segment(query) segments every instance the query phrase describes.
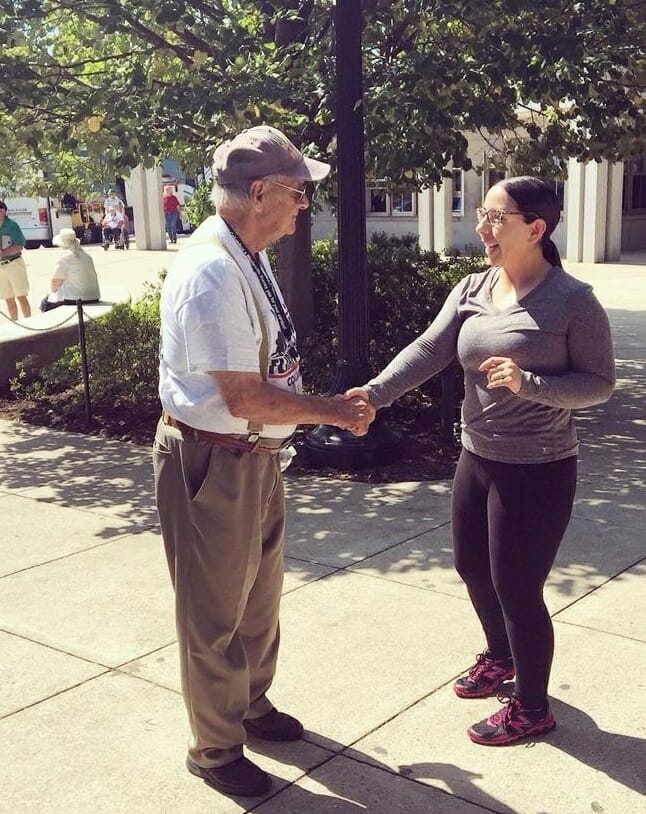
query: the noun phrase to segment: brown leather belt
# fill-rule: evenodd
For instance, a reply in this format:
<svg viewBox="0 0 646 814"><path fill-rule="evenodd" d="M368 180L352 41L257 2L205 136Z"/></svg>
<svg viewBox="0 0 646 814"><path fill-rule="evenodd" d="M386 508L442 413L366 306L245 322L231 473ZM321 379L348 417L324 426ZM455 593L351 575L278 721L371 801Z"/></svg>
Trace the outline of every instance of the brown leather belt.
<svg viewBox="0 0 646 814"><path fill-rule="evenodd" d="M193 439L250 453L259 453L276 454L291 443L293 436L283 439L265 438L259 437L255 440L250 441L247 436L242 436L230 434L222 434L210 431L196 429L176 419L164 410L161 418L164 424L172 426Z"/></svg>
<svg viewBox="0 0 646 814"><path fill-rule="evenodd" d="M22 255L18 254L9 258L7 258L0 260L0 265L4 265L9 263L17 259Z"/></svg>

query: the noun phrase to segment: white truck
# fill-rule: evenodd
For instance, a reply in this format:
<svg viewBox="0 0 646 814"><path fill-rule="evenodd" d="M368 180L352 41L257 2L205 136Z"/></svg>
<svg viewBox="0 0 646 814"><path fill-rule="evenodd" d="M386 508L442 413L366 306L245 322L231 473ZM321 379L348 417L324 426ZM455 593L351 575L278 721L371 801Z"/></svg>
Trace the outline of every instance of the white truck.
<svg viewBox="0 0 646 814"><path fill-rule="evenodd" d="M51 245L51 239L53 235L49 199L44 197L31 198L25 197L5 197L4 201L7 206L7 216L18 223L26 239L26 247L34 247L40 245Z"/></svg>
<svg viewBox="0 0 646 814"><path fill-rule="evenodd" d="M52 237L63 228L73 228L82 243L100 242L102 234L100 223L103 216L102 206L98 205L78 203L74 206L66 206L57 198L35 197L4 197L7 208L7 215L18 223L26 239L27 249L41 245L51 246Z"/></svg>

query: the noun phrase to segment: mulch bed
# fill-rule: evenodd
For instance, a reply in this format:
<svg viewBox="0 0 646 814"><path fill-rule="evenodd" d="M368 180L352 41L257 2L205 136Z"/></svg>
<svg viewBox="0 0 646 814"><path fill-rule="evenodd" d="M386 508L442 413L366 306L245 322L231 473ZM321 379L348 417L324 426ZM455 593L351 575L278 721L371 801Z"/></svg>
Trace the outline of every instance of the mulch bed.
<svg viewBox="0 0 646 814"><path fill-rule="evenodd" d="M288 471L291 477L314 476L371 483L394 483L408 481L428 481L450 479L453 475L459 452L459 443L454 439L448 441L441 437L437 407L430 403L418 399L405 400L391 408L386 415L388 427L399 437L396 459L386 463L374 464L362 469L311 464L304 441L311 427L300 427L295 440L297 453ZM8 397L0 400L0 417L57 429L113 438L141 445L151 445L160 411L127 411L93 409L92 420L88 427L84 408L70 412L68 395L64 393L42 402L14 400Z"/></svg>

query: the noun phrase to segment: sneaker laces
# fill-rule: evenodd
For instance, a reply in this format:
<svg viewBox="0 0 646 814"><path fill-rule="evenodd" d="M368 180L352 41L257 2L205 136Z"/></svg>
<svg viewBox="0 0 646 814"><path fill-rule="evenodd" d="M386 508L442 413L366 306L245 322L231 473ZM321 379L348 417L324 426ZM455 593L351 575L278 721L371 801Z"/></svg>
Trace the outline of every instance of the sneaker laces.
<svg viewBox="0 0 646 814"><path fill-rule="evenodd" d="M487 718L487 723L493 726L501 726L506 729L514 726L514 719L515 713L521 709L519 700L513 696L509 697L499 694L496 699L503 705L500 709Z"/></svg>
<svg viewBox="0 0 646 814"><path fill-rule="evenodd" d="M492 669L501 669L501 663L509 659L496 659L483 652L476 656L476 662L469 672L468 674L468 678L475 681Z"/></svg>
<svg viewBox="0 0 646 814"><path fill-rule="evenodd" d="M487 662L492 660L487 657L485 653L481 653L476 655L476 662L473 667L469 670L468 677L470 679L476 681L484 674L485 674L488 668Z"/></svg>

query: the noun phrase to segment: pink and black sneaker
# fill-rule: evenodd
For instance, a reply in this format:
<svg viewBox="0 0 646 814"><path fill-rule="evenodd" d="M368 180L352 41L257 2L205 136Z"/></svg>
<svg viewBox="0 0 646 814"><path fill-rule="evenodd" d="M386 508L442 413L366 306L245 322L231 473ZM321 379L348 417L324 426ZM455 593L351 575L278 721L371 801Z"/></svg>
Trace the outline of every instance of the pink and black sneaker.
<svg viewBox="0 0 646 814"><path fill-rule="evenodd" d="M501 746L511 744L523 738L543 735L555 728L556 723L548 705L541 710L530 710L522 708L519 699L512 697L506 701L501 709L489 717L471 726L467 731L469 738L476 743L483 745Z"/></svg>
<svg viewBox="0 0 646 814"><path fill-rule="evenodd" d="M460 678L453 685L454 692L461 698L480 698L496 694L503 682L514 677L515 672L512 658L498 659L491 658L486 653L482 653L477 656L476 662L470 669L467 675Z"/></svg>

